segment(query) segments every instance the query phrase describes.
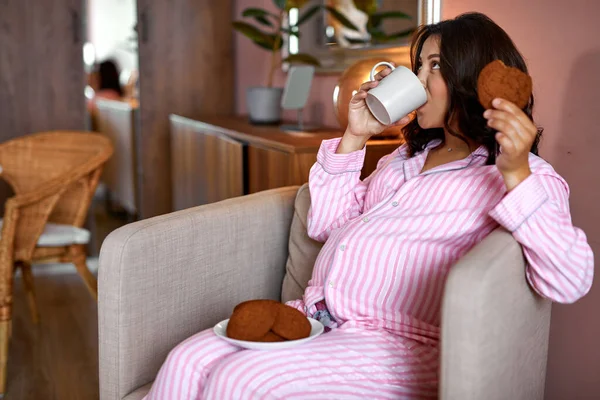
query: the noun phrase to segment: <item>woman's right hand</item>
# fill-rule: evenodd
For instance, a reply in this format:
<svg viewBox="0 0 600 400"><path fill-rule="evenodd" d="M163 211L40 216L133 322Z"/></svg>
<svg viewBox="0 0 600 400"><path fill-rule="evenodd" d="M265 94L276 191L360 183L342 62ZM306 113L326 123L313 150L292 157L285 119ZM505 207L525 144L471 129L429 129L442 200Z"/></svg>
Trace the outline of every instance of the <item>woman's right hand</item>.
<svg viewBox="0 0 600 400"><path fill-rule="evenodd" d="M387 67L375 75L375 80L366 82L361 85L358 92L352 97L349 104L348 121L348 125L338 149L337 153L347 153L362 149L371 136L382 133L388 126L381 124L370 112L366 104L367 92L377 86L381 80L392 72L391 68ZM410 121L410 115L391 125L404 125Z"/></svg>

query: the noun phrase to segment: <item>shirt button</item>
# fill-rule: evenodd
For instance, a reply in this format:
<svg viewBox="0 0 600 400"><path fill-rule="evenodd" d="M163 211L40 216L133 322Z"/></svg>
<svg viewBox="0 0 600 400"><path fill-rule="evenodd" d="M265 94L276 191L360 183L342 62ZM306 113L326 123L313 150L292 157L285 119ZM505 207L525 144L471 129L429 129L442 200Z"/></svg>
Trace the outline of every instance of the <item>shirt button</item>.
<svg viewBox="0 0 600 400"><path fill-rule="evenodd" d="M329 287L333 288L334 286L334 285L333 281L329 281Z"/></svg>
<svg viewBox="0 0 600 400"><path fill-rule="evenodd" d="M399 203L397 201L393 201L395 202L392 202L392 206L394 207L398 206Z"/></svg>
<svg viewBox="0 0 600 400"><path fill-rule="evenodd" d="M345 245L341 245L340 248L341 251L344 251L346 247Z"/></svg>
<svg viewBox="0 0 600 400"><path fill-rule="evenodd" d="M368 217L364 217L363 220L364 222L368 222L369 220L369 218Z"/></svg>

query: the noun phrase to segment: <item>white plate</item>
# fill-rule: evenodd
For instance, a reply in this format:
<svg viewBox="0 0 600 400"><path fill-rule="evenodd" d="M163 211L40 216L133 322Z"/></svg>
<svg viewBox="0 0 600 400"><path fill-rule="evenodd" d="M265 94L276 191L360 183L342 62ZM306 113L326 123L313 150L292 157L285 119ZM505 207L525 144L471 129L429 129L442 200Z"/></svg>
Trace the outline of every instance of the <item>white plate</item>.
<svg viewBox="0 0 600 400"><path fill-rule="evenodd" d="M307 318L311 324L311 331L309 336L303 339L278 342L257 342L238 340L227 337L226 330L229 319L224 320L216 324L213 330L216 335L222 339L243 348L255 350L276 350L294 347L312 340L324 332L324 327L320 322L314 319L307 317Z"/></svg>

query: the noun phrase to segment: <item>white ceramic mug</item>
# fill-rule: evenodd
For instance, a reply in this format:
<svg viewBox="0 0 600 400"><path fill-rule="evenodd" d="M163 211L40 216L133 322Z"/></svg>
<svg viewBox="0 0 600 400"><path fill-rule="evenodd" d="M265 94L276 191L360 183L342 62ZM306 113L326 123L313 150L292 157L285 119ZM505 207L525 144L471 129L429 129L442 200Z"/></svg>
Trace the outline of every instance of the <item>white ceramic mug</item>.
<svg viewBox="0 0 600 400"><path fill-rule="evenodd" d="M422 83L416 75L409 69L403 66L394 67L391 63L385 62L379 62L372 69L370 75L370 81L375 80L376 69L381 65L385 65L391 68L392 72L387 76L380 80L378 86L368 91L367 94L366 103L373 116L381 123L385 125L389 125L398 121L427 102L427 95Z"/></svg>

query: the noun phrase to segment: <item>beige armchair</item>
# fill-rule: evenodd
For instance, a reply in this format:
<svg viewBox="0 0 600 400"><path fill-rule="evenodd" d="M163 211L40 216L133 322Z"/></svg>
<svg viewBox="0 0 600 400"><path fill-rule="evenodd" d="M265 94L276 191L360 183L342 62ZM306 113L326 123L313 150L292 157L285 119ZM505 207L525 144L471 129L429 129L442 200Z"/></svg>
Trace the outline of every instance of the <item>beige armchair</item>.
<svg viewBox="0 0 600 400"><path fill-rule="evenodd" d="M168 352L183 339L228 317L234 305L246 299L267 298L286 300L298 297L310 276L313 263L321 245L306 236L306 215L311 199L305 185L272 190L181 211L127 225L109 235L101 248L99 277L100 400L139 400L145 395ZM543 399L550 314L550 303L536 295L527 284L524 273L525 263L520 247L508 232L496 230L458 262L451 272L446 284L443 302L440 399L527 399Z"/></svg>

